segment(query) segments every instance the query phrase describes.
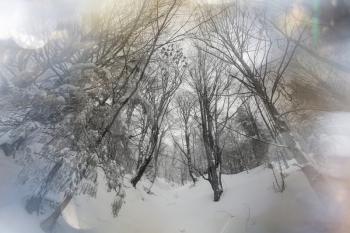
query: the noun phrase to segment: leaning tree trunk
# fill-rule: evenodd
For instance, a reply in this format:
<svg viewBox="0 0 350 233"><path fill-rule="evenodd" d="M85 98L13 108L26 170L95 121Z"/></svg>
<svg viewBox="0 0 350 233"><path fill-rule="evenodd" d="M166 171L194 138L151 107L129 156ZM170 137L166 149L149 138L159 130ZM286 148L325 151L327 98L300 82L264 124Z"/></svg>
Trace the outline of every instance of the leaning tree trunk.
<svg viewBox="0 0 350 233"><path fill-rule="evenodd" d="M301 165L308 163L308 161L304 153L296 141L294 137L291 133L291 131L289 127L285 121L280 118L280 115L278 111L274 105L269 100L268 102L268 98L262 98L263 100L264 105L268 112L269 112L275 126L283 141L285 142L289 149L292 153L297 162Z"/></svg>
<svg viewBox="0 0 350 233"><path fill-rule="evenodd" d="M145 172L151 161L153 156L151 155L147 157L140 166L138 170L136 175L131 179L131 183L135 189L138 182L139 182Z"/></svg>
<svg viewBox="0 0 350 233"><path fill-rule="evenodd" d="M161 133L157 148L155 152L154 161L154 171L152 179L151 184L148 190L148 193L151 194L151 190L157 177L158 173L158 160L160 152L162 142L165 132L166 131L162 131L162 133Z"/></svg>
<svg viewBox="0 0 350 233"><path fill-rule="evenodd" d="M144 174L146 170L153 158L154 151L156 146L155 145L157 141L157 137L159 137L155 135L153 138L151 148L149 152L147 157L146 158L141 164L138 169L137 173L136 174L131 180L131 184L132 184L135 189L137 184L138 183Z"/></svg>
<svg viewBox="0 0 350 233"><path fill-rule="evenodd" d="M279 133L282 140L287 146L302 169L301 170L306 177L310 185L319 195L325 197L329 195L324 191L327 189L319 189L321 182L323 187L327 187L329 185L325 178L323 174L318 171L315 167L310 164L306 156L300 147L295 138L292 134L290 129L286 122L281 119L278 111L273 104L265 100L263 101L266 108L270 114L274 124L275 124L276 128Z"/></svg>
<svg viewBox="0 0 350 233"><path fill-rule="evenodd" d="M58 219L62 212L67 206L69 204L73 197L73 194L67 194L65 197L65 198L61 204L57 207L53 213L40 224L41 228L44 232L48 233L52 232L53 229Z"/></svg>
<svg viewBox="0 0 350 233"><path fill-rule="evenodd" d="M157 125L154 125L152 128L152 134L151 143L150 141L151 147L149 151L148 151L146 159L141 163L135 176L131 179L131 183L133 186L135 188L137 184L140 180L144 174L146 170L153 158L154 153L158 143L159 129Z"/></svg>
<svg viewBox="0 0 350 233"><path fill-rule="evenodd" d="M45 181L41 187L37 194L36 194L29 199L27 200L26 205L25 207L28 212L28 213L37 212L38 215L42 201L45 197L48 191L48 188L50 184L63 164L63 160L59 160L61 161L57 161L48 174Z"/></svg>

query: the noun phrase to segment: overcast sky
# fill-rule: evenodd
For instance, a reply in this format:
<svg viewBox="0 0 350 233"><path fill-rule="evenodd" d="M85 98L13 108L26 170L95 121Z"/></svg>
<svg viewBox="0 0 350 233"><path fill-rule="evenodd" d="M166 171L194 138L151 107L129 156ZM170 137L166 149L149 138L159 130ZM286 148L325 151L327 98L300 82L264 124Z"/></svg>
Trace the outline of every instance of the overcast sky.
<svg viewBox="0 0 350 233"><path fill-rule="evenodd" d="M38 46L40 43L40 35L42 32L49 33L54 29L58 22L70 20L78 19L82 12L95 8L105 0L24 0L12 0L8 1L0 0L0 39L14 38L17 42L26 46L26 44L30 46L31 42L36 41Z"/></svg>
<svg viewBox="0 0 350 233"><path fill-rule="evenodd" d="M0 39L14 38L19 43L25 43L27 41L35 40L40 42L40 32L50 33L50 31L54 30L58 22L67 20L78 19L81 14L92 9L96 9L103 4L104 1L110 1L108 0L0 0ZM275 14L278 12L277 8L285 8L287 5L292 6L298 4L310 5L310 0L239 0L242 2L258 5L268 10L269 14ZM321 7L321 17L327 16L331 21L333 16L341 15L337 11L342 10L343 6L336 10L327 10L327 7L332 7L333 1L323 0L319 0ZM232 0L191 0L195 2L209 3L213 4L231 1ZM118 4L130 3L133 0L111 0ZM346 35L347 39L350 30L346 27L345 30L339 31ZM339 35L332 32L332 41L336 40ZM344 23L341 22L338 24L343 27L344 27ZM345 23L349 21L345 19Z"/></svg>

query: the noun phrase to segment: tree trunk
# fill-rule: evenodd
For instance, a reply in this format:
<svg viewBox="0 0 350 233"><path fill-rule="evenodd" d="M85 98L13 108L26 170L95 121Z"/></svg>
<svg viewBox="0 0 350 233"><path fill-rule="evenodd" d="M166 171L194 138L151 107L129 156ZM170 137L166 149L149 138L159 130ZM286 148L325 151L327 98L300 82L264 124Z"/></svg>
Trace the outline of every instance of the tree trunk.
<svg viewBox="0 0 350 233"><path fill-rule="evenodd" d="M69 204L73 197L73 194L67 194L65 197L65 198L61 204L57 207L53 213L40 224L41 228L44 232L48 233L52 232L53 229L58 219L62 212L67 206Z"/></svg>
<svg viewBox="0 0 350 233"><path fill-rule="evenodd" d="M312 188L321 199L326 198L332 198L332 194L331 190L332 190L325 176L318 171L312 166L310 165L306 165L301 168L301 170L305 175Z"/></svg>
<svg viewBox="0 0 350 233"><path fill-rule="evenodd" d="M264 105L271 116L271 117L282 140L281 141L287 145L293 156L301 167L302 167L302 171L308 180L312 188L317 192L321 194L315 187L314 182L314 178L317 177L321 180L324 180L323 175L318 172L312 165L308 164L308 160L293 136L290 129L285 121L282 120L278 111L274 105L265 98L261 98L263 101Z"/></svg>
<svg viewBox="0 0 350 233"><path fill-rule="evenodd" d="M216 202L219 201L221 196L223 192L223 189L221 180L221 176L220 167L216 168L214 164L213 166L210 167L208 171L208 175L209 181L213 190L214 194L214 199L212 199Z"/></svg>
<svg viewBox="0 0 350 233"><path fill-rule="evenodd" d="M135 189L138 182L139 182L147 168L153 158L156 148L158 144L159 130L158 125L158 121L156 121L152 128L152 134L151 132L152 138L150 142L151 147L147 154L147 155L146 159L142 162L138 168L137 174L131 179L131 183Z"/></svg>
<svg viewBox="0 0 350 233"><path fill-rule="evenodd" d="M166 131L162 131L162 133L161 133L157 148L155 152L154 161L154 173L152 178L151 185L149 188L148 193L151 193L151 188L152 188L158 174L158 159L160 152L162 142L165 132Z"/></svg>
<svg viewBox="0 0 350 233"><path fill-rule="evenodd" d="M55 164L51 169L47 176L45 181L40 188L39 192L33 196L28 200L27 199L26 205L25 207L28 213L37 212L38 215L42 201L46 195L48 191L48 187L59 170L63 164L63 160L61 160L55 163Z"/></svg>
<svg viewBox="0 0 350 233"><path fill-rule="evenodd" d="M138 182L139 182L147 168L152 159L153 156L148 156L140 166L140 167L137 172L137 174L131 179L131 183L135 189Z"/></svg>
<svg viewBox="0 0 350 233"><path fill-rule="evenodd" d="M197 181L197 179L194 175L194 172L191 164L190 163L188 167L189 169L189 174L191 179L194 185ZM189 163L192 161L188 161Z"/></svg>
<svg viewBox="0 0 350 233"><path fill-rule="evenodd" d="M191 157L190 139L190 134L188 132L188 128L186 123L185 130L185 135L186 149L188 168L189 174L192 180L193 184L195 184L197 180L194 175L193 167Z"/></svg>
<svg viewBox="0 0 350 233"><path fill-rule="evenodd" d="M267 109L268 110L277 129L282 139L286 144L292 153L297 162L302 165L307 163L308 161L305 155L302 151L295 139L292 135L287 123L280 119L280 115L274 105L266 100L264 100L264 104Z"/></svg>
<svg viewBox="0 0 350 233"><path fill-rule="evenodd" d="M205 97L200 103L202 123L202 132L204 145L208 164L208 180L210 183L214 193L214 202L219 201L222 193L223 193L223 189L221 181L221 155L219 151L218 141L216 137L214 141L213 135L214 129L212 120L214 119L210 113L210 107L206 101Z"/></svg>

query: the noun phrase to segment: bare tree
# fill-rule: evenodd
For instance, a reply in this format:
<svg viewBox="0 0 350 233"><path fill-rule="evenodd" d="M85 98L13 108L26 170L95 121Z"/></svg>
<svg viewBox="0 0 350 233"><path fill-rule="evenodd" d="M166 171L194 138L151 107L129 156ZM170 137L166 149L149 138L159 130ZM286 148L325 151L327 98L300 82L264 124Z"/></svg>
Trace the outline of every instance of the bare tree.
<svg viewBox="0 0 350 233"><path fill-rule="evenodd" d="M147 133L149 129L148 139L146 148L142 147L141 156L139 153L139 161L137 162L136 175L131 180L132 185L135 187L143 175L146 169L154 157L158 146L164 120L168 111L169 105L176 91L182 82L186 66L181 50L174 48L173 43L166 48L164 46L160 53L159 62L155 68L154 74L147 79L147 86L145 96L148 100L151 110L150 123L147 123L141 133ZM141 134L141 138L145 136Z"/></svg>
<svg viewBox="0 0 350 233"><path fill-rule="evenodd" d="M288 124L281 116L278 106L288 100L291 97L285 87L285 77L286 71L290 64L296 51L298 46L292 43L290 38L275 38L272 30L264 16L263 12L259 12L242 6L237 2L224 9L219 16L214 16L212 12L206 10L206 15L212 16L199 30L196 39L205 45L207 49L206 52L230 66L230 77L243 85L257 100L257 105L262 106L273 124L282 143L285 143L299 164L306 167L310 162L294 137ZM299 30L296 40L300 40L304 31ZM309 169L315 170L309 165Z"/></svg>
<svg viewBox="0 0 350 233"><path fill-rule="evenodd" d="M230 95L227 95L231 87L231 79L225 75L225 66L216 60L211 58L198 47L196 59L190 72L191 78L191 83L196 93L199 104L199 110L200 120L199 120L206 157L208 178L206 178L210 183L214 193L214 201L219 201L223 190L221 179L221 175L222 151L224 146L221 140L221 137L226 127L228 120L232 117L230 112L231 108L235 103L232 99Z"/></svg>
<svg viewBox="0 0 350 233"><path fill-rule="evenodd" d="M194 184L196 183L197 179L195 175L195 171L194 164L192 160L192 154L191 150L193 141L191 142L192 131L193 123L192 124L193 119L191 119L193 114L193 110L195 103L193 99L193 95L188 92L184 92L179 95L176 99L176 103L178 112L178 116L180 120L180 124L183 132L184 142L184 147L177 142L175 138L173 138L175 144L179 149L185 158L186 159L185 163L188 168L188 172L191 179Z"/></svg>
<svg viewBox="0 0 350 233"><path fill-rule="evenodd" d="M48 135L43 143L51 150L46 150L49 163L64 160L62 167L56 165L47 174L47 178L42 190L37 193L39 198L43 198L47 188L51 188L56 185L62 188L54 190L66 193L64 200L42 225L49 232L53 227L62 210L66 207L75 194L87 187L85 181L90 180L91 186L96 185L95 172L98 167L102 168L107 178L107 187L120 193L120 178L124 162L123 157L128 153L119 153L127 150L130 136L123 125L122 113L129 102L136 100L140 84L149 77L148 68L153 62L154 54L165 45L180 38L178 29L175 33L169 33L170 27L173 31L173 23L181 4L181 0L167 0L145 1L141 0L132 10L132 14L122 14L122 18L113 11L117 9L117 4L113 5L111 11L98 13L82 25L61 24L67 33L63 37L55 38L48 38L47 43L42 48L35 50L12 49L17 54L11 54L7 62L1 66L1 75L3 80L9 84L11 90L8 96L13 102L17 101L16 108L18 119L16 124L23 125L27 122L35 122ZM55 177L66 171L70 180L63 179L59 181ZM66 183L61 186L54 182ZM59 151L66 151L66 153L55 153ZM153 125L155 132L158 126ZM74 162L74 166L68 165Z"/></svg>

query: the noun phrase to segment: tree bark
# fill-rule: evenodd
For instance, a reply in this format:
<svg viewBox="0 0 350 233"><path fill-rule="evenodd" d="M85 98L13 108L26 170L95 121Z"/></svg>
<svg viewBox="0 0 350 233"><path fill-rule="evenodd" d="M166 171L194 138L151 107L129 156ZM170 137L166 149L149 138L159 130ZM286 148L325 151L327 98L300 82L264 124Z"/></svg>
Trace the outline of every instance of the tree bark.
<svg viewBox="0 0 350 233"><path fill-rule="evenodd" d="M216 202L219 201L223 192L223 189L221 179L221 171L220 167L216 167L215 165L213 166L211 166L208 170L208 178L214 193L214 199L212 199Z"/></svg>
<svg viewBox="0 0 350 233"><path fill-rule="evenodd" d="M264 95L260 96L266 109L270 115L279 135L281 138L283 143L285 143L295 159L301 167L304 174L309 182L311 186L315 191L321 195L323 195L326 193L315 187L315 177L318 177L318 180L322 180L322 182L326 182L322 174L314 167L307 162L309 162L306 156L300 147L292 134L290 129L286 122L280 118L280 115L274 104L269 101Z"/></svg>
<svg viewBox="0 0 350 233"><path fill-rule="evenodd" d="M40 224L41 229L45 232L47 233L51 233L58 219L62 212L67 206L69 204L73 197L73 194L67 194L65 197L65 198L61 204L57 207L53 213Z"/></svg>
<svg viewBox="0 0 350 233"><path fill-rule="evenodd" d="M26 209L28 213L37 212L37 214L39 214L40 206L42 202L48 191L48 187L59 170L63 164L63 160L59 160L61 161L57 161L48 174L45 181L41 187L40 188L39 192L30 198L26 203Z"/></svg>
<svg viewBox="0 0 350 233"><path fill-rule="evenodd" d="M307 163L308 161L304 153L298 145L294 137L291 133L291 131L286 122L279 118L280 114L279 113L273 104L266 100L263 100L265 106L269 112L281 137L291 151L294 156L294 157L298 163L302 165Z"/></svg>
<svg viewBox="0 0 350 233"><path fill-rule="evenodd" d="M185 128L185 135L186 149L188 168L189 174L192 180L193 184L195 184L197 180L195 177L194 173L193 168L191 157L190 139L190 134L188 132L188 128L187 123L186 121Z"/></svg>
<svg viewBox="0 0 350 233"><path fill-rule="evenodd" d="M131 183L135 189L138 182L139 182L147 168L152 159L153 156L151 155L152 156L148 156L140 166L138 170L136 175L131 179Z"/></svg>

